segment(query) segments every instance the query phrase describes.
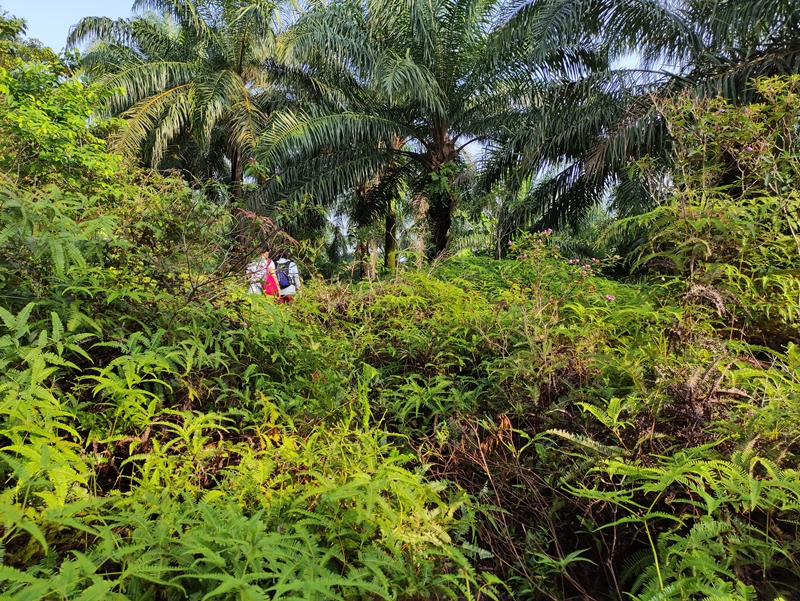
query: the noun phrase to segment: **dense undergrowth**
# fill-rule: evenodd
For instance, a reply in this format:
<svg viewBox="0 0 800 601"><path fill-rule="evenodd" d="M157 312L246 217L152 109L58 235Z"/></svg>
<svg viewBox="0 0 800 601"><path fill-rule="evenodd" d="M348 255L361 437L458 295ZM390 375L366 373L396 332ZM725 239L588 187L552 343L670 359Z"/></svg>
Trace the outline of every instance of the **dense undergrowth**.
<svg viewBox="0 0 800 601"><path fill-rule="evenodd" d="M796 130L797 80L762 83L769 104L739 108L678 98L672 108L677 161L674 200L634 223L653 232L636 257L639 283L612 281L599 261L564 258L545 233L518 238L506 262L463 256L361 285L310 280L298 304L282 307L244 294L241 247L230 242L242 215L176 180L140 171L103 152L103 123L87 120L98 90L60 81L44 67L2 72L0 131L4 144L0 223L0 593L6 599L413 599L444 598L788 599L800 597L800 472L800 350L798 336L798 161L785 132Z"/></svg>

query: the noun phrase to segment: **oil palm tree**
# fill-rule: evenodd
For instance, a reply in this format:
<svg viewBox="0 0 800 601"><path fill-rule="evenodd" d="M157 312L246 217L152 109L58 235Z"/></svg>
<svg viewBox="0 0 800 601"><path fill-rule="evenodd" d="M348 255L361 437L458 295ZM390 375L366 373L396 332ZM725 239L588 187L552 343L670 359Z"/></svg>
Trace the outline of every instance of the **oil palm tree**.
<svg viewBox="0 0 800 601"><path fill-rule="evenodd" d="M527 195L507 217L521 227L537 229L569 224L576 228L595 205L610 199L615 215L622 216L647 210L654 201L651 186L632 172L629 165L647 155L662 174L668 173L671 141L658 108L658 99L687 90L696 95L723 95L736 103L753 100L752 80L758 76L800 73L800 4L787 0L729 0L725 2L653 0L555 0L523 3L510 21L514 35L536 37L545 29L572 45L589 38L608 50L609 64L584 78L551 82L546 91L532 89L527 107L491 148L492 157L485 173L487 186L502 178L516 199L518 190L536 180ZM613 68L621 56L632 53L641 60L639 69ZM665 181L657 172L652 180Z"/></svg>
<svg viewBox="0 0 800 601"><path fill-rule="evenodd" d="M401 180L424 206L431 237L430 256L439 254L447 247L453 211L465 188L464 181L470 159L466 152L470 144L490 141L517 110L514 100L517 89L551 72L578 71L588 55L555 46L539 48L533 68L519 60L527 42L507 38L497 27L505 7L501 0L371 0L363 4L352 0L339 0L314 7L290 31L286 60L301 65L320 92L315 102L277 116L256 152L260 162L282 169L280 180L263 192L262 203L281 194L313 194L322 202L329 202L337 195L371 181L374 206L387 206Z"/></svg>
<svg viewBox="0 0 800 601"><path fill-rule="evenodd" d="M110 141L113 148L140 156L156 167L184 166L195 177L228 179L242 183L244 167L278 96L269 66L276 42L277 23L281 7L280 0L136 0L133 10L152 11L132 18L113 21L106 18L85 17L71 30L68 43L73 46L89 42L89 48L80 62L89 75L119 91L110 98L108 110L126 120L126 127Z"/></svg>

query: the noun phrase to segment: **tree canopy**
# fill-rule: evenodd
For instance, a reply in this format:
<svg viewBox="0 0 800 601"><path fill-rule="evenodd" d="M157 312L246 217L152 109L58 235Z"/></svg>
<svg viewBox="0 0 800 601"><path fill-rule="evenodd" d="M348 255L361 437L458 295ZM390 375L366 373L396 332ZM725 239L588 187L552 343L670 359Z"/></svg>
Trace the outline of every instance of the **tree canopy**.
<svg viewBox="0 0 800 601"><path fill-rule="evenodd" d="M125 127L111 139L112 148L141 156L154 167L183 169L192 176L242 182L245 162L258 140L277 96L268 67L276 44L281 5L270 1L192 0L138 0L133 8L150 11L141 16L114 21L104 18L86 17L71 30L69 40L71 46L90 41L89 49L82 57L81 64L90 77L116 90L108 105L109 112L125 119Z"/></svg>

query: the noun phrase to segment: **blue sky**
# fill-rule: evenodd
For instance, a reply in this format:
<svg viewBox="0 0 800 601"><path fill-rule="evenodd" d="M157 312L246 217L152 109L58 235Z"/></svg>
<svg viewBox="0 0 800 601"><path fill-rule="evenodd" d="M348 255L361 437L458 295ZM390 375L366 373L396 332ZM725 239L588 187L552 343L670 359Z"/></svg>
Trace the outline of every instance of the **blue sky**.
<svg viewBox="0 0 800 601"><path fill-rule="evenodd" d="M44 45L49 46L58 52L63 49L70 27L86 16L104 16L112 18L129 17L134 0L0 0L0 10L25 19L28 25L27 36L33 38L38 38Z"/></svg>

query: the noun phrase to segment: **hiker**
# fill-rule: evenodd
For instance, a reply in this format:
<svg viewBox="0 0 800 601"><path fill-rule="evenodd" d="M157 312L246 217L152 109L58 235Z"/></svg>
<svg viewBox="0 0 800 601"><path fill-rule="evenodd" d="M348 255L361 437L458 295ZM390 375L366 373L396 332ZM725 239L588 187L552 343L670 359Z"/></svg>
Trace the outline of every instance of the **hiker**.
<svg viewBox="0 0 800 601"><path fill-rule="evenodd" d="M246 270L247 277L249 281L249 293L254 294L266 294L278 298L279 294L278 277L275 262L270 259L268 248L262 253L258 259L248 264Z"/></svg>
<svg viewBox="0 0 800 601"><path fill-rule="evenodd" d="M294 295L298 292L302 285L297 264L288 258L288 252L284 250L278 254L277 265L277 279L280 291L280 295L279 299L281 303L289 303L294 302Z"/></svg>

